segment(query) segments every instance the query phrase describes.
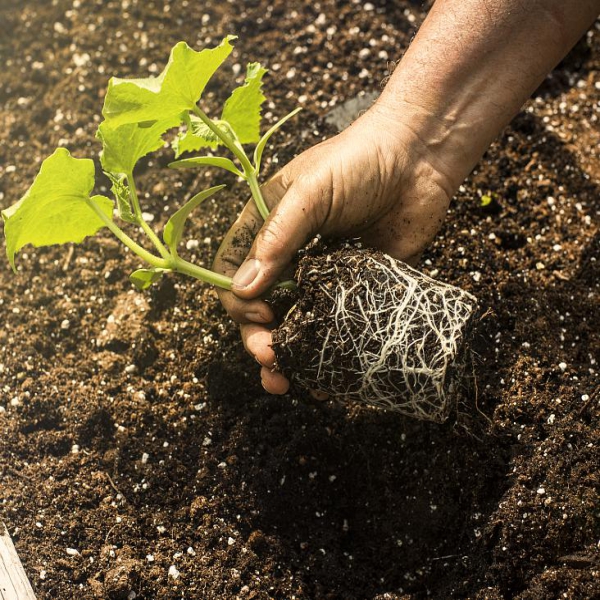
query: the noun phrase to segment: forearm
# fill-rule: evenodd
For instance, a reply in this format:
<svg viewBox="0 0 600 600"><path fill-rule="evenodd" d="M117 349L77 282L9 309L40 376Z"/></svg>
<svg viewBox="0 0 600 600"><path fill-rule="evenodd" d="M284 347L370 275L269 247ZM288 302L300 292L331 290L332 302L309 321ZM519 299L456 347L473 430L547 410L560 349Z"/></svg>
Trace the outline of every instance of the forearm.
<svg viewBox="0 0 600 600"><path fill-rule="evenodd" d="M454 188L464 179L496 136L511 119L552 68L559 62L591 24L600 10L600 0L437 0L414 40L392 75L376 107L412 131L438 169L444 173Z"/></svg>

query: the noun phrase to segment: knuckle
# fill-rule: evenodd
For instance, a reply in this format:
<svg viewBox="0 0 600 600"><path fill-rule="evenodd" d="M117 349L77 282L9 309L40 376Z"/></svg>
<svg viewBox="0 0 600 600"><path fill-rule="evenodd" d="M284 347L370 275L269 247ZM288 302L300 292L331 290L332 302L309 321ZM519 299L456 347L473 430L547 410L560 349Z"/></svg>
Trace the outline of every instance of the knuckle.
<svg viewBox="0 0 600 600"><path fill-rule="evenodd" d="M256 240L257 250L257 254L263 254L267 253L272 260L284 262L289 252L285 228L281 223L277 217L274 217L267 226L262 229Z"/></svg>
<svg viewBox="0 0 600 600"><path fill-rule="evenodd" d="M236 322L240 322L244 320L243 315L244 313L241 301L236 298L234 294L226 290L218 289L217 292L220 301L228 315Z"/></svg>

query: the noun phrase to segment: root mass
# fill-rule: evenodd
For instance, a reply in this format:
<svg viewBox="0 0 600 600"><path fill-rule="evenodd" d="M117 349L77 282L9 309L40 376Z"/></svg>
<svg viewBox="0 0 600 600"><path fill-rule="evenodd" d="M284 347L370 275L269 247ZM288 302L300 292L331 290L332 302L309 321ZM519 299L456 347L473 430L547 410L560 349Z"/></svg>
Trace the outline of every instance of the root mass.
<svg viewBox="0 0 600 600"><path fill-rule="evenodd" d="M392 410L421 419L441 422L446 419L469 375L470 353L468 342L478 302L472 295L456 287L436 281L403 263L377 251L343 247L320 253L310 249L300 261L296 275L298 283L298 298L280 326L273 333L273 345L281 371L302 387Z"/></svg>

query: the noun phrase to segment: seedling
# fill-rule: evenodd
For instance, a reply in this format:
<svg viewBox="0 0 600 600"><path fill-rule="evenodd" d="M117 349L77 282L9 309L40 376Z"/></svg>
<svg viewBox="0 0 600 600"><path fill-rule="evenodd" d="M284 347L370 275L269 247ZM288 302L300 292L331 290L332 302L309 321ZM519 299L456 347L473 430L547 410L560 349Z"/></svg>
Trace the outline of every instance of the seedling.
<svg viewBox="0 0 600 600"><path fill-rule="evenodd" d="M197 52L181 41L172 48L167 65L159 76L142 79L121 79L113 77L109 83L102 113L104 118L96 135L102 141L101 165L112 184L112 198L91 194L94 187L94 162L89 159L75 159L66 149L60 148L44 161L30 189L17 203L2 212L9 262L15 271L15 255L24 245L45 246L70 242L78 243L106 227L124 244L150 266L132 272L130 279L140 289L146 289L168 272L183 273L225 289L231 289L231 279L181 258L178 249L187 219L195 208L225 186L217 185L198 193L169 218L160 237L143 218L134 176L135 164L144 156L164 146L164 134L175 128L182 128L171 143L177 158L186 153L223 146L232 153L234 159L218 156L198 156L174 161L169 166L177 169L212 166L227 170L246 181L261 216L266 219L269 212L261 193L258 178L264 149L271 135L300 110L291 111L260 137L261 106L265 99L262 90L262 80L267 70L257 62L248 65L244 84L235 89L225 102L219 119L211 119L198 104L209 80L230 54L235 36L227 36L218 46ZM115 205L119 221L140 227L154 248L152 253L132 239L114 220ZM246 152L244 144L256 144L251 160Z"/></svg>
<svg viewBox="0 0 600 600"><path fill-rule="evenodd" d="M233 36L226 37L217 47L196 52L181 41L173 48L167 66L157 78L110 80L97 137L102 141L101 165L112 183L112 198L91 194L94 187L94 161L73 158L66 149L59 149L44 161L32 186L18 202L3 212L8 258L15 270L15 254L25 245L43 246L81 241L105 227L150 266L136 270L129 278L139 289L146 289L168 272L180 272L229 290L232 279L182 259L177 252L186 221L194 209L225 186L216 185L195 195L169 218L160 237L143 218L133 173L138 160L165 145L163 137L170 129L181 128L172 143L176 159L170 166L179 169L207 166L223 168L246 181L262 218L269 216L258 182L263 151L271 135L299 110L290 112L260 137L263 67L257 63L249 63L244 84L234 90L224 105L219 119L210 118L199 105L205 85L231 52ZM468 335L477 305L475 298L463 290L435 281L382 253L346 248L331 251L326 249L319 254L308 252L298 265L295 304L273 335L273 345L279 367L292 379L307 388L388 408L422 419L444 421L456 397L468 363ZM114 220L115 211L121 222L140 227L153 247L152 253L132 239ZM229 150L233 157L201 156L180 159L181 154L221 146ZM246 152L244 144L256 144L251 160Z"/></svg>

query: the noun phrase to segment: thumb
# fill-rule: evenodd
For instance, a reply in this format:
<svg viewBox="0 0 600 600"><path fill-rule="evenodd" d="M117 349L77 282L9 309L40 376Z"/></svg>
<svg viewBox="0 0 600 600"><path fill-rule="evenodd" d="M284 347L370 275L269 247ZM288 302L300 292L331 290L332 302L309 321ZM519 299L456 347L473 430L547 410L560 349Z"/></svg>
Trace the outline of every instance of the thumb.
<svg viewBox="0 0 600 600"><path fill-rule="evenodd" d="M307 191L305 186L295 184L290 187L281 200L274 208L258 233L244 262L233 277L233 292L241 298L248 299L256 297L264 293L276 283L284 270L290 263L298 250L304 246L308 240L320 230L329 211L329 194L314 194L313 190Z"/></svg>

